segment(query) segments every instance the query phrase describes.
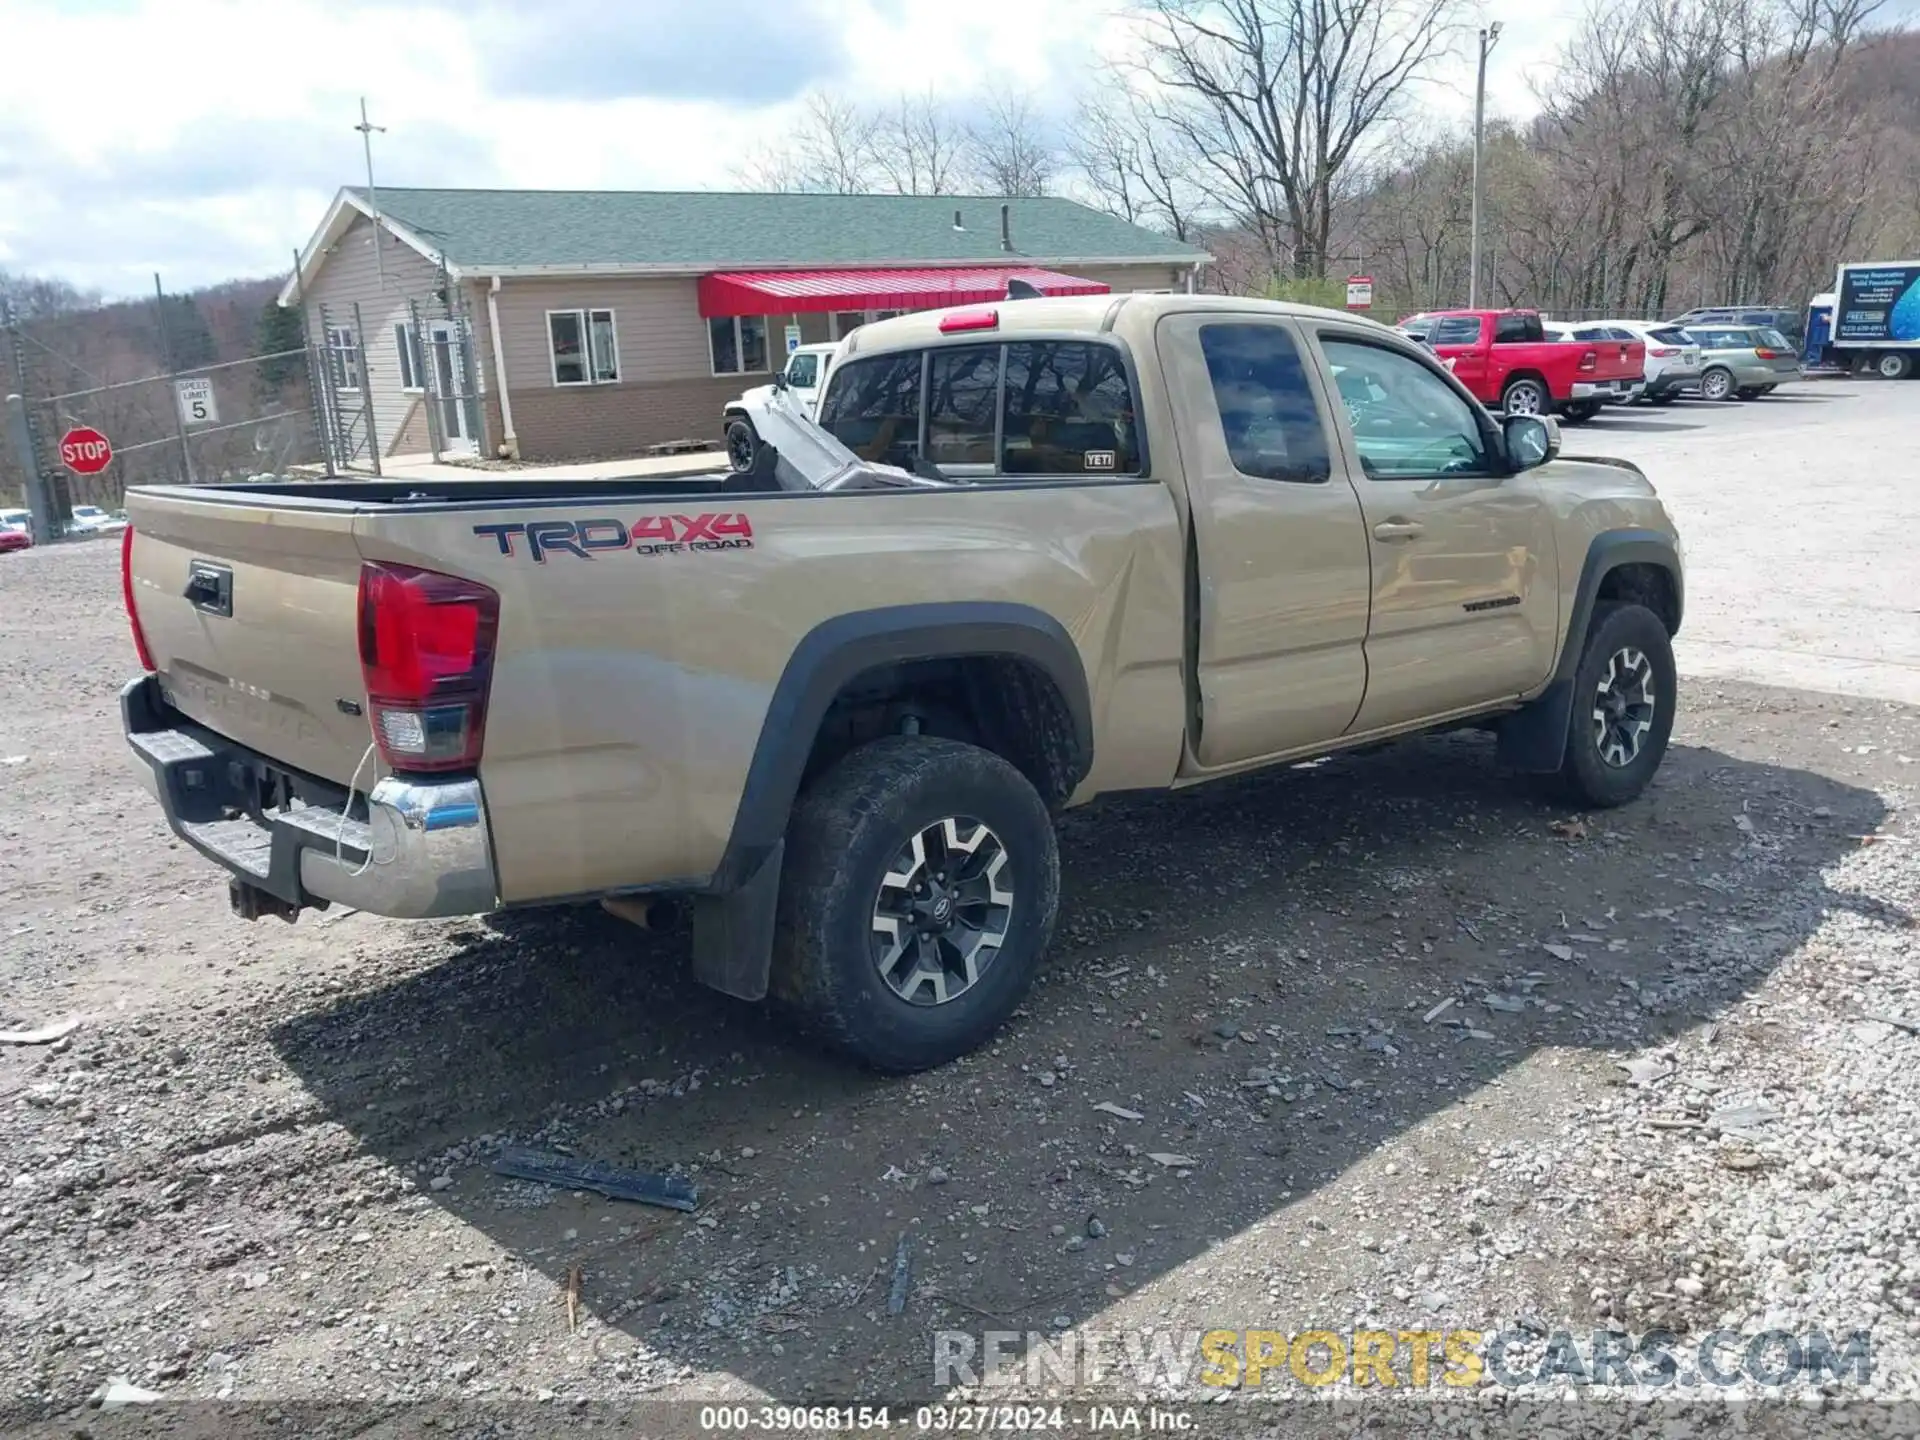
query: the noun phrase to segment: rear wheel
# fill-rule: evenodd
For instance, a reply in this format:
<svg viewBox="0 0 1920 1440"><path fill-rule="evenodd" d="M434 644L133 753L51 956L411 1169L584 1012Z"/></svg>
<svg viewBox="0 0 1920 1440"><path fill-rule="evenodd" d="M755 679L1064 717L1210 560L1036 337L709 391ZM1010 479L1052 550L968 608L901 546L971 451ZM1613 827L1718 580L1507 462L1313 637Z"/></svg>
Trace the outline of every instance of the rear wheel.
<svg viewBox="0 0 1920 1440"><path fill-rule="evenodd" d="M1631 801L1642 793L1664 759L1675 714L1676 671L1667 630L1659 617L1642 605L1603 601L1595 608L1576 672L1567 747L1559 775L1560 786L1573 802L1591 808L1607 808Z"/></svg>
<svg viewBox="0 0 1920 1440"><path fill-rule="evenodd" d="M1677 392L1666 392L1647 397L1650 404L1663 407L1672 405L1680 398Z"/></svg>
<svg viewBox="0 0 1920 1440"><path fill-rule="evenodd" d="M1001 1026L1027 993L1051 935L1058 906L1058 857L1052 820L1038 792L1018 770L994 753L958 741L895 735L856 749L808 787L791 816L779 904L773 992L816 1037L871 1068L900 1074L935 1067L979 1047Z"/></svg>
<svg viewBox="0 0 1920 1440"><path fill-rule="evenodd" d="M1764 387L1744 386L1736 389L1735 393L1737 398L1744 401L1754 399L1765 393Z"/></svg>
<svg viewBox="0 0 1920 1440"><path fill-rule="evenodd" d="M1519 378L1509 382L1503 391L1501 405L1505 414L1538 416L1547 414L1551 402L1545 387L1540 381L1528 378Z"/></svg>
<svg viewBox="0 0 1920 1440"><path fill-rule="evenodd" d="M1604 402L1589 401L1573 403L1566 406L1563 413L1565 419L1571 423L1584 423L1596 417L1604 407Z"/></svg>
<svg viewBox="0 0 1920 1440"><path fill-rule="evenodd" d="M1731 397L1735 390L1735 381L1731 372L1721 367L1713 367L1703 373L1701 381L1701 393L1704 399L1715 401L1724 401Z"/></svg>
<svg viewBox="0 0 1920 1440"><path fill-rule="evenodd" d="M1906 378L1912 375L1916 369L1912 355L1901 352L1889 352L1881 355L1876 364L1876 370L1881 378L1892 380Z"/></svg>

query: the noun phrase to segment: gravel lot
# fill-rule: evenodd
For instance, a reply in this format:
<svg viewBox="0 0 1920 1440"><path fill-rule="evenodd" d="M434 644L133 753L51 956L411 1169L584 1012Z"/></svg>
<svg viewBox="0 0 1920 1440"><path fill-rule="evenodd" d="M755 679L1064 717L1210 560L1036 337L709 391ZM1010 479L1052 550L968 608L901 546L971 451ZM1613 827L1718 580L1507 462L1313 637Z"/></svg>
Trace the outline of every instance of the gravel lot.
<svg viewBox="0 0 1920 1440"><path fill-rule="evenodd" d="M1070 815L1063 827L1064 912L1050 967L1018 1021L990 1051L914 1081L857 1075L792 1043L763 1016L684 979L685 935L643 933L590 909L412 926L355 915L248 926L228 915L223 877L171 839L125 761L113 696L130 665L111 544L56 547L0 560L0 1023L84 1022L55 1046L1 1046L0 1425L71 1416L112 1376L172 1397L294 1402L523 1401L488 1423L543 1434L574 1406L684 1397L810 1402L932 1400L932 1332L1371 1328L1552 1331L1873 1330L1871 1387L1827 1381L1829 1395L1920 1398L1920 939L1913 806L1920 746L1915 564L1902 547L1920 497L1919 387L1835 383L1748 406L1610 415L1570 437L1569 450L1629 455L1653 473L1686 529L1691 572L1684 708L1667 768L1642 803L1577 825L1494 767L1488 742L1459 736ZM693 1216L499 1179L488 1163L509 1142L687 1174L702 1192ZM1317 1420L1263 1411L1257 1395L1132 1371L1077 1393L1185 1403L1212 1428L1308 1434ZM903 1314L887 1313L902 1235L912 1258ZM579 1267L578 1330L563 1297Z"/></svg>

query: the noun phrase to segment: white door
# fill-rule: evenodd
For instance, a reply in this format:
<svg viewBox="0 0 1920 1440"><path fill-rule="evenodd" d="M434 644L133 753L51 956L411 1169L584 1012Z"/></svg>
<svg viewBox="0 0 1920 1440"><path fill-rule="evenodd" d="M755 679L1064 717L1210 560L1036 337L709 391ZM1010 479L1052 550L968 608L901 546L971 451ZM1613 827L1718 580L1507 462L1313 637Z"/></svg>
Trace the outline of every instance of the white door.
<svg viewBox="0 0 1920 1440"><path fill-rule="evenodd" d="M463 327L455 321L434 321L429 323L429 362L433 367L435 403L439 406L443 437L447 449L470 451L476 447L469 402L469 364Z"/></svg>

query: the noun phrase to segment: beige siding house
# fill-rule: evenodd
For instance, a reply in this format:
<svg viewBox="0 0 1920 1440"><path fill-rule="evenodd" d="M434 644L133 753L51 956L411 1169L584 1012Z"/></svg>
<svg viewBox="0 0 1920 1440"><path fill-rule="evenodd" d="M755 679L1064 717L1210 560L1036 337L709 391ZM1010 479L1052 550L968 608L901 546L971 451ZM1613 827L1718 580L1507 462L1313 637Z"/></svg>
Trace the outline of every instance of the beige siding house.
<svg viewBox="0 0 1920 1440"><path fill-rule="evenodd" d="M618 192L383 190L376 196L341 190L280 298L303 309L312 342L324 347L326 407L355 468L398 455L513 456L530 461L620 457L679 440L718 439L723 404L780 368L791 345L836 339L861 322L903 310L997 298L1014 275L1049 293L1189 289L1206 253L1065 199Z"/></svg>

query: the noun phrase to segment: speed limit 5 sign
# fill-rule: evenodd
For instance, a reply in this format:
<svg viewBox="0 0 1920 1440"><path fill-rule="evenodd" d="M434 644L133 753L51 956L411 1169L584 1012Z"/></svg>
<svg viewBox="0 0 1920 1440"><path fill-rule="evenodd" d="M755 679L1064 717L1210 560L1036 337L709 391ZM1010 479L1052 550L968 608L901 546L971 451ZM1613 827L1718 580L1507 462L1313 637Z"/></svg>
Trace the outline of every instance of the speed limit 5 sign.
<svg viewBox="0 0 1920 1440"><path fill-rule="evenodd" d="M189 426L218 423L217 408L211 378L201 377L177 380L175 384L177 401L182 421Z"/></svg>

